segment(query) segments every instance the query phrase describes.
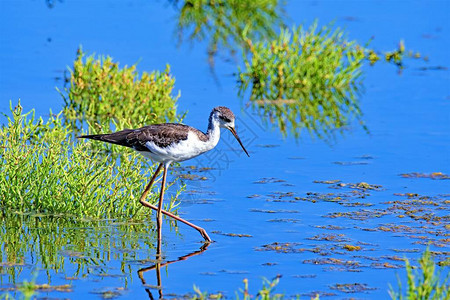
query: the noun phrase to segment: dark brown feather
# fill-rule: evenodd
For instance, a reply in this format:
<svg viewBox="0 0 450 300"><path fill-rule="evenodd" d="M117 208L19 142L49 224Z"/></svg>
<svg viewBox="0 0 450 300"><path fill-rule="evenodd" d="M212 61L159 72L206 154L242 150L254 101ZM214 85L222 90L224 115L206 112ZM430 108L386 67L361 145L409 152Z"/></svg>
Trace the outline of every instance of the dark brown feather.
<svg viewBox="0 0 450 300"><path fill-rule="evenodd" d="M159 147L164 148L172 144L188 138L188 132L191 131L195 133L200 140L207 141L206 135L202 132L189 126L181 124L167 123L163 124L159 124L146 126L138 129L127 129L110 134L88 135L77 137L80 138L86 138L110 143L130 147L138 151L149 151L145 144L148 142L152 142Z"/></svg>
<svg viewBox="0 0 450 300"><path fill-rule="evenodd" d="M124 129L124 130L108 134L86 135L76 137L79 138L84 138L102 141L105 142L119 145L128 147L132 147L133 146L128 143L126 136L134 131L131 129Z"/></svg>

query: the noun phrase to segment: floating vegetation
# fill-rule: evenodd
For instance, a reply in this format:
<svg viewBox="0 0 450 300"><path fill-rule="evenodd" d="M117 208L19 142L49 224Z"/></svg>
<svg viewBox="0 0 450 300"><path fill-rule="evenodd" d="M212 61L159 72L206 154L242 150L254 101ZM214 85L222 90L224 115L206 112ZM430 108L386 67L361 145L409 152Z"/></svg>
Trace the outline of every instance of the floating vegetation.
<svg viewBox="0 0 450 300"><path fill-rule="evenodd" d="M284 209L278 210L272 210L256 209L252 209L249 211L253 212L270 213L270 214L275 213L299 213L299 211L295 210L282 210Z"/></svg>
<svg viewBox="0 0 450 300"><path fill-rule="evenodd" d="M400 249L395 248L391 250L398 253L416 253L420 252L420 249L416 248L412 248Z"/></svg>
<svg viewBox="0 0 450 300"><path fill-rule="evenodd" d="M332 162L335 164L345 166L361 165L365 165L370 164L366 161L335 161L337 162Z"/></svg>
<svg viewBox="0 0 450 300"><path fill-rule="evenodd" d="M231 274L247 274L250 272L246 271L238 270L234 270L222 269L224 270L220 270L220 272Z"/></svg>
<svg viewBox="0 0 450 300"><path fill-rule="evenodd" d="M337 203L344 206L371 206L372 204L367 202L363 203L355 202L351 202L355 199L360 199L367 198L368 194L361 192L357 191L353 192L341 193L328 193L310 192L306 193L306 197L295 197L296 200L306 201L314 203L319 202L332 202Z"/></svg>
<svg viewBox="0 0 450 300"><path fill-rule="evenodd" d="M383 262L385 263L373 263L369 266L372 268L379 269L395 269L402 268L402 265L396 264L392 264L388 262Z"/></svg>
<svg viewBox="0 0 450 300"><path fill-rule="evenodd" d="M345 227L333 225L313 225L313 227L322 229L333 230L342 230L347 228Z"/></svg>
<svg viewBox="0 0 450 300"><path fill-rule="evenodd" d="M447 239L433 239L427 236L409 236L412 238L417 238L421 240L413 242L413 244L430 245L437 246L435 247L440 247L444 248L449 246L450 244L450 239L446 238Z"/></svg>
<svg viewBox="0 0 450 300"><path fill-rule="evenodd" d="M262 196L258 194L253 194L246 197L249 198L259 198Z"/></svg>
<svg viewBox="0 0 450 300"><path fill-rule="evenodd" d="M344 236L346 235L342 234L320 234L312 237L306 238L309 240L326 241L341 242L345 242L350 240Z"/></svg>
<svg viewBox="0 0 450 300"><path fill-rule="evenodd" d="M329 257L325 258L312 259L304 260L303 263L313 264L318 265L337 265L345 267L344 269L329 269L332 270L341 270L354 271L358 271L361 266L360 262L351 260L347 260Z"/></svg>
<svg viewBox="0 0 450 300"><path fill-rule="evenodd" d="M356 189L364 191L369 190L381 190L384 188L380 185L370 184L365 182L353 183L344 183L340 180L315 180L314 183L329 184L331 189L332 188L338 189L346 187L353 189Z"/></svg>
<svg viewBox="0 0 450 300"><path fill-rule="evenodd" d="M428 178L436 180L439 180L450 179L450 176L441 172L435 172L427 174L425 173L420 173L414 172L412 173L408 173L400 174L401 177L408 178Z"/></svg>
<svg viewBox="0 0 450 300"><path fill-rule="evenodd" d="M298 243L292 243L286 242L288 243L273 242L275 243L263 245L255 250L259 251L274 251L280 253L300 253L304 251L304 249L300 248L297 247L302 244Z"/></svg>
<svg viewBox="0 0 450 300"><path fill-rule="evenodd" d="M283 223L301 223L301 220L300 219L284 218L278 218L276 219L272 219L268 220L268 222Z"/></svg>
<svg viewBox="0 0 450 300"><path fill-rule="evenodd" d="M362 247L360 246L356 246L347 244L343 246L343 250L344 249L348 251L358 251L362 250Z"/></svg>
<svg viewBox="0 0 450 300"><path fill-rule="evenodd" d="M268 262L266 263L261 264L264 266L273 266L278 265L278 263Z"/></svg>
<svg viewBox="0 0 450 300"><path fill-rule="evenodd" d="M212 170L215 170L215 168L209 167L200 167L192 165L185 165L187 166L181 165L179 165L174 168L175 169L181 172L196 172L200 173L204 172L208 172Z"/></svg>
<svg viewBox="0 0 450 300"><path fill-rule="evenodd" d="M390 256L384 256L381 258L386 259L387 259L395 261L405 261L405 258L403 257L398 256L394 255L392 257L392 255Z"/></svg>
<svg viewBox="0 0 450 300"><path fill-rule="evenodd" d="M346 186L353 189L357 189L365 191L366 190L381 190L382 188L382 186L381 185L377 185L369 184L365 182L360 182L358 183L353 183L343 184L341 183L336 186L339 187L346 187Z"/></svg>
<svg viewBox="0 0 450 300"><path fill-rule="evenodd" d="M208 178L204 176L196 175L198 174L180 174L179 177L181 179L189 180L193 181L198 180L203 181L208 180Z"/></svg>
<svg viewBox="0 0 450 300"><path fill-rule="evenodd" d="M211 231L211 233L217 234L225 236L234 237L252 237L252 235L246 234L230 233L226 233L219 231Z"/></svg>
<svg viewBox="0 0 450 300"><path fill-rule="evenodd" d="M391 232L402 232L415 233L424 232L423 228L422 230L405 225L389 224L384 224L379 226L376 229L380 231Z"/></svg>
<svg viewBox="0 0 450 300"><path fill-rule="evenodd" d="M144 72L139 76L135 65L122 67L109 56L96 58L92 55L87 57L80 47L77 52L77 56L70 74L66 81L70 82L70 86L60 93L65 102L63 113L66 121L75 129L81 130L86 121L93 126L89 128L93 133L114 131L112 120L116 122L119 130L126 126L133 128L154 123L162 123L179 119L176 113L176 103L179 95L173 95L175 79L170 74L170 68L167 64L165 72L155 71L151 73Z"/></svg>
<svg viewBox="0 0 450 300"><path fill-rule="evenodd" d="M317 276L317 274L303 274L305 275L301 274L303 275L293 275L293 277L298 278L316 278Z"/></svg>
<svg viewBox="0 0 450 300"><path fill-rule="evenodd" d="M333 184L341 182L341 180L337 180L337 179L335 180L316 180L312 181L315 183L328 184Z"/></svg>
<svg viewBox="0 0 450 300"><path fill-rule="evenodd" d="M439 265L441 267L446 267L450 266L450 257L447 256L444 260L438 262L437 265Z"/></svg>
<svg viewBox="0 0 450 300"><path fill-rule="evenodd" d="M261 184L274 183L278 183L285 182L287 181L278 178L272 177L268 178L261 178L260 180L253 182L256 184Z"/></svg>
<svg viewBox="0 0 450 300"><path fill-rule="evenodd" d="M275 126L286 136L289 131L298 138L305 129L320 138L330 139L338 132L343 132L352 120L356 119L361 123L362 114L359 107L358 98L361 88L361 67L365 56L364 49L354 42L347 40L342 30L324 26L319 30L316 23L307 29L302 26L291 29L281 29L281 34L275 39L271 41L264 40L258 41L247 39L249 49L249 55L244 56L245 69L238 72L239 80L239 93L242 98L247 90L251 91L250 100L252 107L258 111L265 122L269 122Z"/></svg>
<svg viewBox="0 0 450 300"><path fill-rule="evenodd" d="M296 202L297 199L298 201L298 197L294 196L294 193L292 192L285 192L275 191L277 192L273 192L268 195L269 198L265 201L272 202Z"/></svg>
<svg viewBox="0 0 450 300"><path fill-rule="evenodd" d="M404 217L406 216L416 221L429 223L435 226L441 226L445 228L450 220L450 216L444 213L450 211L448 204L450 203L450 195L424 196L414 193L405 193L403 194L394 194L398 196L407 198L405 199L388 201L383 204L389 204L388 211L397 214L398 217Z"/></svg>
<svg viewBox="0 0 450 300"><path fill-rule="evenodd" d="M91 293L99 295L102 299L112 299L116 298L120 296L125 292L125 288L121 287L119 287L112 289L106 288L102 288L98 290L92 291Z"/></svg>
<svg viewBox="0 0 450 300"><path fill-rule="evenodd" d="M337 283L330 286L331 289L340 291L346 293L354 293L365 292L373 290L376 290L376 288L369 287L367 284L361 283L355 283L339 284Z"/></svg>
<svg viewBox="0 0 450 300"><path fill-rule="evenodd" d="M40 284L38 284L34 286L37 291L49 292L49 291L68 292L72 292L72 286L68 284L58 285Z"/></svg>
<svg viewBox="0 0 450 300"><path fill-rule="evenodd" d="M354 220L360 220L360 221L369 219L378 218L388 214L389 213L382 209L375 209L371 210L365 209L360 209L360 210L349 212L335 212L325 215L325 217L332 218L342 218L340 217L348 218Z"/></svg>

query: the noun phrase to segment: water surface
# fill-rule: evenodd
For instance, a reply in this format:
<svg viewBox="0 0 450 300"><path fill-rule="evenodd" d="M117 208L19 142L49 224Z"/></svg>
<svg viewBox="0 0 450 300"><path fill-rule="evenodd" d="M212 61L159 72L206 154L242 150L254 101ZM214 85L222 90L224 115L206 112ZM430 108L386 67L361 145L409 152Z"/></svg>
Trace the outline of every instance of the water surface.
<svg viewBox="0 0 450 300"><path fill-rule="evenodd" d="M428 56L429 60L407 60L401 73L395 66L382 63L364 67L365 91L360 100L369 134L355 123L331 144L305 134L298 140L267 127L237 96L234 62L217 59L215 69L220 85L214 80L207 61L206 42L176 46L175 29L176 11L166 2L133 1L59 2L50 10L43 1L3 1L1 5L0 82L0 110L7 113L10 99L15 103L19 97L26 110L36 108L38 115L48 115L48 110L59 111L64 103L53 87L61 87L64 70L74 60L76 48L81 44L85 51L111 55L123 65L139 61L138 70L163 69L166 63L170 63L180 94L179 111L189 111L184 122L204 130L211 107L227 105L237 114L237 128L251 157L247 158L229 133L224 133L218 147L208 155L182 164L182 166L213 167L210 171L189 171L208 180L186 180L188 191L181 196L180 215L204 227L215 242L205 249L198 233L182 224L175 228L167 220L164 224L163 254L165 261L175 261L160 268L160 281L165 298L192 293L194 284L204 291L224 293L228 297L233 297L245 278L249 279L251 292L256 293L264 277L270 279L282 275L276 291L287 296L306 295L317 292L337 299L351 297L370 299L387 298L388 284L397 285L396 273L405 278L402 258L417 259L430 241L430 250L443 252L435 257L438 262L448 256L449 181L403 174L440 172L450 175L450 99L447 49L450 45L448 21L449 4L442 0L427 3L396 1L388 4L376 1L355 2L291 1L285 8L293 24L312 23L316 17L322 25L334 20L336 25L346 28L350 37L364 43L374 35L372 46L380 50L393 50L400 39L404 39L407 47ZM57 242L58 234L47 241L55 245L54 261L45 262L46 257L38 245L48 233L45 221L4 218L1 230L4 240L8 233L22 229L36 239L25 242L14 263L2 253L1 285L4 289L36 275L36 283L56 285L71 284L70 291L40 291L39 296L70 298L113 296L128 298L158 297L159 291L151 224L129 233L120 226L109 223L57 227L63 239ZM83 239L92 246L80 247Z"/></svg>

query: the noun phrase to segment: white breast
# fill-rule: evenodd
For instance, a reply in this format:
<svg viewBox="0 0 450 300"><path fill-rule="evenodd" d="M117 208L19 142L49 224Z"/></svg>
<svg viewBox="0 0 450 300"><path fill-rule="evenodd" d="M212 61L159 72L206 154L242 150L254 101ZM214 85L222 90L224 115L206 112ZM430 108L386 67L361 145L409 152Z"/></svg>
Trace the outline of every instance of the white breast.
<svg viewBox="0 0 450 300"><path fill-rule="evenodd" d="M138 151L143 155L153 160L153 161L165 163L170 162L178 162L190 159L195 157L214 148L217 144L220 138L220 130L216 130L218 131L218 135L216 134L212 135L208 141L204 142L200 140L196 134L191 131L189 131L187 140L182 140L177 143L174 143L167 147L158 147L155 143L148 141L145 145L149 150L150 152Z"/></svg>

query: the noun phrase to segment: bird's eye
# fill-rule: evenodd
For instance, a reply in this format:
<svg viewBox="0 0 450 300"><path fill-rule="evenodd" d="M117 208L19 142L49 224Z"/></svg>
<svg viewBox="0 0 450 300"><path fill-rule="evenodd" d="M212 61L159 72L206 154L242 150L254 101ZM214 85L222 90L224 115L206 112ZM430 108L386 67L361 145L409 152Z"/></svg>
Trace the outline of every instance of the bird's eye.
<svg viewBox="0 0 450 300"><path fill-rule="evenodd" d="M231 120L224 116L219 116L219 118L225 122L228 122L226 123L231 122Z"/></svg>

